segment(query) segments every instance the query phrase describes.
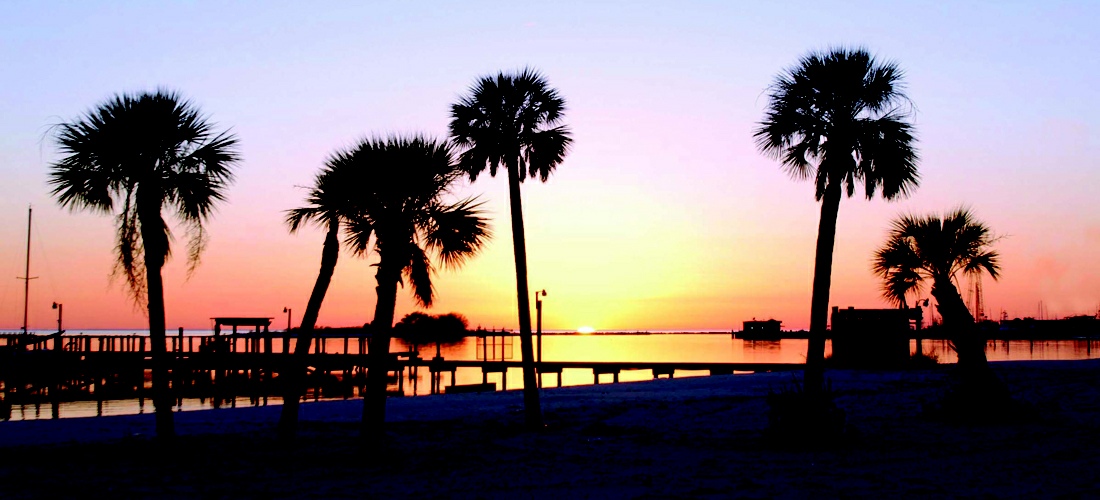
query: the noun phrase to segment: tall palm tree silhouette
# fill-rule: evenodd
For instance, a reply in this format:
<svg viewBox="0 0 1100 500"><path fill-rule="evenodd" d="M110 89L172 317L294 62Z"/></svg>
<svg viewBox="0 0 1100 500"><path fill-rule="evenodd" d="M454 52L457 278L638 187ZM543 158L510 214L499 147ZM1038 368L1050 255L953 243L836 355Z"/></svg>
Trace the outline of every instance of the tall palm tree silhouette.
<svg viewBox="0 0 1100 500"><path fill-rule="evenodd" d="M153 368L153 395L157 437L168 438L174 435L172 408L173 402L169 387L165 327L164 289L161 270L170 254L170 231L161 211L167 209L185 226L190 238L188 249L189 273L195 269L207 240L203 225L212 213L215 203L224 200L225 189L232 179L231 167L238 161L237 139L227 132L217 133L196 107L172 91L158 90L153 93L115 95L75 121L58 125L56 140L64 157L50 166L49 183L59 204L72 210L86 210L114 215L118 222L116 276L121 275L128 285L136 304L147 303Z"/></svg>
<svg viewBox="0 0 1100 500"><path fill-rule="evenodd" d="M511 223L517 281L517 292L524 388L525 419L529 429L542 427L542 419L534 363L524 230L520 186L528 173L546 183L551 172L563 161L572 140L568 128L561 123L565 106L564 100L547 82L543 76L531 69L524 69L515 74L498 73L494 76L481 76L464 97L451 107L450 133L453 140L463 150L459 158L459 166L473 180L488 168L490 175L495 176L501 164L507 170L509 189Z"/></svg>
<svg viewBox="0 0 1100 500"><path fill-rule="evenodd" d="M810 336L804 383L807 391L818 391L824 382L824 349L837 215L842 194L853 196L857 183L862 183L866 197L871 200L877 192L888 201L908 194L918 185L917 158L911 127L899 106L908 100L901 90L901 72L894 63L879 63L864 49L835 49L825 53L814 52L802 58L796 66L779 75L770 88L766 116L754 133L758 148L764 153L781 161L790 175L797 179L812 179L815 184L815 198L821 205L812 294Z"/></svg>
<svg viewBox="0 0 1100 500"><path fill-rule="evenodd" d="M339 255L341 223L350 214L354 189L353 154L349 151L340 151L330 157L315 178L314 184L307 194L306 206L288 210L286 219L290 232L295 233L306 224L315 224L325 229L325 237L322 250L320 270L302 318L292 360L285 373L284 402L278 426L278 435L284 439L294 439L297 429L299 402L304 390L303 384L306 368L306 358L314 338L314 331L321 306L330 284Z"/></svg>
<svg viewBox="0 0 1100 500"><path fill-rule="evenodd" d="M417 304L429 308L434 300L432 255L447 268L457 268L480 249L490 236L487 219L482 217L476 200L468 198L452 203L443 200L453 185L463 174L455 166L449 144L418 136L365 139L348 155L352 178L349 185L354 186L353 213L348 219L348 236L346 241L356 254L363 256L373 251L378 255L376 278L377 299L368 356L368 372L361 433L367 440L378 443L384 434L387 371L398 285L408 282Z"/></svg>
<svg viewBox="0 0 1100 500"><path fill-rule="evenodd" d="M986 272L994 279L998 278L1000 269L998 253L990 248L995 239L990 229L983 223L975 219L970 210L959 208L943 215L903 216L895 220L886 242L875 254L873 265L875 273L883 277L883 296L897 305L906 305L906 295L920 292L927 282L931 282L931 291L943 320L943 326L951 336L952 344L958 355L958 366L963 370L979 370L986 366L985 339L975 325L975 319L966 306L956 286L958 274L976 275Z"/></svg>

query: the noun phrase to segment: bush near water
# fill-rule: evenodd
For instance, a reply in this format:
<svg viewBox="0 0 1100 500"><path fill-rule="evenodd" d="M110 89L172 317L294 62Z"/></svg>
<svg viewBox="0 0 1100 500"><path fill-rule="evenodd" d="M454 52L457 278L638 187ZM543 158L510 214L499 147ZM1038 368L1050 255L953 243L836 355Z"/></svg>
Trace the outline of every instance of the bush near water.
<svg viewBox="0 0 1100 500"><path fill-rule="evenodd" d="M411 343L457 342L469 334L468 321L463 315L456 313L450 313L438 315L431 315L420 312L413 312L402 318L394 327L393 331L394 337L400 338Z"/></svg>

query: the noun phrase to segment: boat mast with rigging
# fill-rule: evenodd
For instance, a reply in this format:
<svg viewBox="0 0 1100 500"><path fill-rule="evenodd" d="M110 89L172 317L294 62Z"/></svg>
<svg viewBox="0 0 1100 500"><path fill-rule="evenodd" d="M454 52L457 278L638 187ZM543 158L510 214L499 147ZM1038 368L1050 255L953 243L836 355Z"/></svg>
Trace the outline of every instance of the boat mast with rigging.
<svg viewBox="0 0 1100 500"><path fill-rule="evenodd" d="M24 281L24 313L22 330L24 335L28 333L29 299L29 281L38 277L30 277L31 231L32 207L28 205L27 241L25 268L25 273L23 277L16 277Z"/></svg>

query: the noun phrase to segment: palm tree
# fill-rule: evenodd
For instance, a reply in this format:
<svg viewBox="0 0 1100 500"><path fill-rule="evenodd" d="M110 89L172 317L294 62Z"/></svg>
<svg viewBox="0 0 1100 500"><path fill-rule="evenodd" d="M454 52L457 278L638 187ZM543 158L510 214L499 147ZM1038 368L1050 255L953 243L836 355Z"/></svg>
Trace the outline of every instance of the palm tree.
<svg viewBox="0 0 1100 500"><path fill-rule="evenodd" d="M546 183L551 172L562 162L572 140L568 128L559 124L563 118L565 103L556 90L550 88L544 77L530 69L523 69L517 74L499 74L480 78L469 91L470 95L461 98L451 109L450 133L455 144L464 149L459 158L459 166L474 181L487 167L491 176L495 176L499 166L504 165L508 175L511 223L517 280L517 293L524 387L525 419L529 428L536 429L543 426L534 363L524 230L520 186L528 174Z"/></svg>
<svg viewBox="0 0 1100 500"><path fill-rule="evenodd" d="M430 307L434 300L432 255L446 268L457 268L480 249L490 236L487 219L483 218L476 200L468 198L452 204L443 200L462 173L455 166L449 144L420 137L394 137L365 139L349 154L353 175L349 185L354 186L353 212L348 218L348 244L357 255L364 256L372 251L378 254L376 277L377 297L368 356L368 372L361 435L378 444L384 433L387 370L390 363L388 354L394 318L398 285L408 283L419 306Z"/></svg>
<svg viewBox="0 0 1100 500"><path fill-rule="evenodd" d="M966 306L956 286L958 274L976 276L986 271L994 280L999 276L999 254L989 248L996 239L985 224L975 219L970 210L959 208L943 215L903 216L894 221L886 243L876 252L873 264L874 272L883 278L883 296L896 305L906 306L906 296L919 294L926 283L931 282L931 291L943 320L943 327L948 331L959 359L958 365L962 371L982 370L987 362L984 350L985 340L975 325L975 319Z"/></svg>
<svg viewBox="0 0 1100 500"><path fill-rule="evenodd" d="M306 368L306 359L313 339L317 318L338 260L340 241L341 219L347 217L353 193L349 180L352 156L350 152L342 151L330 157L323 168L316 176L314 183L307 196L307 206L288 210L286 221L292 234L306 224L313 223L325 228L325 237L322 250L320 270L301 321L292 359L285 373L284 402L278 426L278 435L283 439L294 439L297 429L299 402L304 392L303 384Z"/></svg>
<svg viewBox="0 0 1100 500"><path fill-rule="evenodd" d="M195 269L207 240L203 224L211 215L216 202L224 200L225 189L232 179L231 167L238 161L237 139L227 132L216 133L197 108L174 92L159 90L153 93L115 95L75 121L58 125L56 140L64 157L50 166L49 183L59 204L72 210L82 209L114 215L118 221L117 240L118 259L115 274L125 278L136 304L147 303L153 370L153 399L155 407L157 437L170 438L174 432L165 332L164 289L161 270L170 254L170 231L161 211L166 208L184 225L190 237L188 248L189 273Z"/></svg>
<svg viewBox="0 0 1100 500"><path fill-rule="evenodd" d="M863 49L835 49L825 53L813 52L801 59L798 65L779 75L771 87L766 115L754 134L758 148L764 153L781 161L790 175L797 179L813 179L815 186L815 199L821 202L811 308L810 339L805 372L806 391L818 391L824 382L824 349L837 215L842 194L852 197L858 183L862 183L866 197L871 200L877 192L888 201L908 194L918 185L917 158L912 130L899 106L908 101L901 89L901 72L894 63L879 63Z"/></svg>

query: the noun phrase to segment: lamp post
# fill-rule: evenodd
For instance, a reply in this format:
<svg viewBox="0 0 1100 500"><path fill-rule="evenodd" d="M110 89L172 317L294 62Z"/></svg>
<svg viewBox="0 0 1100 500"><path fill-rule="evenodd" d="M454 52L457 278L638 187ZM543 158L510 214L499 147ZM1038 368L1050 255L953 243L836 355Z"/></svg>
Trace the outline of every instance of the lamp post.
<svg viewBox="0 0 1100 500"><path fill-rule="evenodd" d="M57 320L58 328L57 334L58 336L55 342L55 350L62 350L62 343L61 334L63 333L62 322L63 308L63 304L55 302L52 303L52 308L57 310L58 312Z"/></svg>
<svg viewBox="0 0 1100 500"><path fill-rule="evenodd" d="M283 312L288 314L287 315L287 329L286 327L287 332L289 332L291 328L291 320L292 310L288 307L284 307Z"/></svg>
<svg viewBox="0 0 1100 500"><path fill-rule="evenodd" d="M63 332L62 325L63 304L55 302L52 305L52 309L56 309L58 312L58 316L57 320L58 326L58 333Z"/></svg>
<svg viewBox="0 0 1100 500"><path fill-rule="evenodd" d="M536 357L537 361L541 363L542 359L542 301L540 297L545 297L547 294L545 289L535 292L535 298L537 317L537 355Z"/></svg>

